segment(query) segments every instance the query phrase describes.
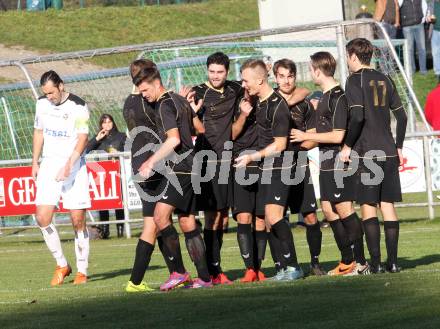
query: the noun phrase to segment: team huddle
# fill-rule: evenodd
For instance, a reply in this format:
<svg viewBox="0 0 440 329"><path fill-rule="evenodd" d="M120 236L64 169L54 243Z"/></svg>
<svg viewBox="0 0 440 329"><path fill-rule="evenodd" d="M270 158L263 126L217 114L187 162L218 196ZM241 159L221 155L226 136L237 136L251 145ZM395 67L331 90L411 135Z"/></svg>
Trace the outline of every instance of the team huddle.
<svg viewBox="0 0 440 329"><path fill-rule="evenodd" d="M296 86L296 65L291 59L279 59L271 68L261 59L249 59L241 65L241 81L227 81L230 61L226 54L218 52L207 57L207 82L175 93L165 88L156 64L144 59L134 61L129 67L135 90L125 101L123 113L129 132L126 149L131 151L133 176L142 201L143 229L137 244L134 263L126 292L152 291L144 280L156 240L170 274L169 279L160 286L160 290L167 291L177 287L202 288L220 284L233 284L221 268L221 248L230 210L237 223L237 241L245 269L241 283L269 280L276 282L294 281L305 277L297 258L293 236L286 212L303 215L310 254L310 275L363 275L387 271L393 273L400 271L397 261L399 223L393 204L402 200L398 168L403 159L402 154L407 118L394 83L390 78L371 67L374 48L367 39L357 38L346 44L347 63L351 73L344 90L335 79L336 61L330 52L318 52L310 55L310 73L314 83L321 89L322 95L318 101L307 98L311 91ZM45 95L38 100L35 122L33 157L33 173L37 183L37 220L46 243L58 263L50 285L60 285L72 270L63 254L57 231L52 222L53 211L62 195L65 209L70 209L75 232L75 249L78 270L74 284L87 283L89 239L84 217L85 209L90 206L87 181L81 178L85 169L84 152L88 132L87 123L89 114L85 102L77 96L65 92L63 82L55 72L49 71L41 77L41 86ZM341 258L335 269L325 272L319 261L323 234L316 213L318 208L310 172L307 151L319 146L319 179L321 206L324 216L330 224ZM197 277L192 279L183 262L178 233L171 218L173 213L177 215L188 253L197 270ZM385 266L381 264L380 235L377 207L383 214L387 258ZM268 242L275 268L276 275L268 279L261 268ZM396 139L392 135L390 111L397 120ZM203 230L195 215L201 211L205 212ZM274 89L268 79L271 69L277 85ZM361 206L361 218L354 212L354 201ZM364 234L370 258L368 263L364 253ZM63 148L52 145L59 140L65 144ZM42 150L42 163L37 165Z"/></svg>

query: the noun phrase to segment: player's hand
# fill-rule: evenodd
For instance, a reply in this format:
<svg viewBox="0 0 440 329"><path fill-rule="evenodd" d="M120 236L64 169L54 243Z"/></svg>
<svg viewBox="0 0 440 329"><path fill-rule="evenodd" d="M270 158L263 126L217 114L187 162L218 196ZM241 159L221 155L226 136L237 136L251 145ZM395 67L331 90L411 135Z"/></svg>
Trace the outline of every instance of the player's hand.
<svg viewBox="0 0 440 329"><path fill-rule="evenodd" d="M291 129L290 137L290 141L293 142L302 142L307 138L305 138L306 136L305 132L302 131L297 129Z"/></svg>
<svg viewBox="0 0 440 329"><path fill-rule="evenodd" d="M39 170L39 164L37 163L33 164L32 165L32 176L34 180L36 180Z"/></svg>
<svg viewBox="0 0 440 329"><path fill-rule="evenodd" d="M153 174L153 163L150 161L148 160L144 162L139 169L139 174L146 179L152 176Z"/></svg>
<svg viewBox="0 0 440 329"><path fill-rule="evenodd" d="M249 154L245 154L240 156L235 159L235 165L233 165L237 168L243 168L247 166L252 160L251 155Z"/></svg>
<svg viewBox="0 0 440 329"><path fill-rule="evenodd" d="M67 162L59 171L57 175L55 180L59 182L59 181L63 181L68 177L69 177L71 171L71 167L70 162Z"/></svg>
<svg viewBox="0 0 440 329"><path fill-rule="evenodd" d="M105 136L107 136L109 132L103 129L100 131L99 131L96 137L97 142L98 141L102 140Z"/></svg>
<svg viewBox="0 0 440 329"><path fill-rule="evenodd" d="M397 150L399 158L399 166L403 166L404 164L404 159L402 149L398 148Z"/></svg>
<svg viewBox="0 0 440 329"><path fill-rule="evenodd" d="M352 161L350 160L351 148L346 145L344 145L340 153L339 154L340 161L344 163Z"/></svg>
<svg viewBox="0 0 440 329"><path fill-rule="evenodd" d="M188 86L182 86L179 91L179 95L183 97L188 98L188 96L191 92L195 93L193 90L192 92L192 88Z"/></svg>
<svg viewBox="0 0 440 329"><path fill-rule="evenodd" d="M253 108L251 104L248 99L243 99L240 103L240 113L244 115L246 117L248 117Z"/></svg>
<svg viewBox="0 0 440 329"><path fill-rule="evenodd" d="M203 99L200 99L197 103L195 100L195 91L191 91L187 94L186 98L194 112L196 113L200 110L203 105Z"/></svg>

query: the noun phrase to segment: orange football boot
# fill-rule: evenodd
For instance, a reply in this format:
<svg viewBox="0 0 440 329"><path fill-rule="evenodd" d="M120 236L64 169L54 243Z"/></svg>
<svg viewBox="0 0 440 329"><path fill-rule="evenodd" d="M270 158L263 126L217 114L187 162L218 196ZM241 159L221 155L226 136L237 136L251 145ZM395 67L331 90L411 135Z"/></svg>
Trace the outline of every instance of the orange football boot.
<svg viewBox="0 0 440 329"><path fill-rule="evenodd" d="M72 270L70 266L71 265L68 265L64 267L57 266L54 273L53 277L50 283L52 287L53 286L57 286L63 284L65 277L69 276L71 274Z"/></svg>
<svg viewBox="0 0 440 329"><path fill-rule="evenodd" d="M77 285L86 283L87 281L87 275L84 274L80 272L77 272L77 273L73 282L73 284Z"/></svg>

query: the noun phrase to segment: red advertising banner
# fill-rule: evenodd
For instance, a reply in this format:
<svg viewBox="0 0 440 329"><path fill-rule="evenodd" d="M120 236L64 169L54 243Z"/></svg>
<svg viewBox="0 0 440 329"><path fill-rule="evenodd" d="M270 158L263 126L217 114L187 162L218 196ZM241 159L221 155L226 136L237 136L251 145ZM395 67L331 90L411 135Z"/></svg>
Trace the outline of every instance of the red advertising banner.
<svg viewBox="0 0 440 329"><path fill-rule="evenodd" d="M31 175L31 166L17 167L0 168L0 216L26 215L35 213L35 207L36 185ZM120 177L120 166L119 161L100 161L96 162L88 162L87 167L89 178L89 190L92 206L89 210L114 209L123 208ZM59 212L67 212L63 208L61 199Z"/></svg>

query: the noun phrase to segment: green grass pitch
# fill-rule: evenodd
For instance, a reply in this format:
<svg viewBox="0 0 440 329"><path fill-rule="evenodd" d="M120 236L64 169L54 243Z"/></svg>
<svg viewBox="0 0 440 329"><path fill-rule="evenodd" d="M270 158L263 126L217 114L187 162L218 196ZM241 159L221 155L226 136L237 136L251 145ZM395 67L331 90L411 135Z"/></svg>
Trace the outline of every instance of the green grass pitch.
<svg viewBox="0 0 440 329"><path fill-rule="evenodd" d="M7 328L246 328L440 328L440 263L439 244L440 224L438 220L430 221L412 218L402 221L399 248L399 263L405 270L398 274L386 274L357 277L311 277L292 283L263 283L245 284L235 283L231 286L196 290L180 289L166 293L156 292L148 294L128 294L123 289L129 278L137 238L127 239L96 240L91 242L90 281L86 285L74 286L71 275L62 287L50 288L49 283L55 264L38 231L34 230L31 237L11 237L11 231L4 231L0 241L0 328ZM231 227L231 233L225 234L222 255L223 268L230 277L236 279L243 275L243 267L236 240L235 228ZM145 278L150 285L156 288L166 279L168 273L157 247ZM338 254L330 228L324 228L321 261L327 271L337 264ZM309 254L304 229L296 226L293 231L299 260L304 270L308 269ZM75 263L72 229L64 227L60 229L65 254L74 268ZM264 264L266 275L274 274L268 249ZM184 259L188 271L196 272L182 243ZM385 260L384 238L382 234L382 253Z"/></svg>

